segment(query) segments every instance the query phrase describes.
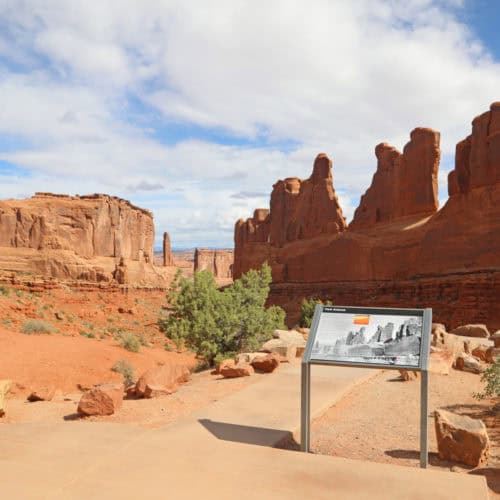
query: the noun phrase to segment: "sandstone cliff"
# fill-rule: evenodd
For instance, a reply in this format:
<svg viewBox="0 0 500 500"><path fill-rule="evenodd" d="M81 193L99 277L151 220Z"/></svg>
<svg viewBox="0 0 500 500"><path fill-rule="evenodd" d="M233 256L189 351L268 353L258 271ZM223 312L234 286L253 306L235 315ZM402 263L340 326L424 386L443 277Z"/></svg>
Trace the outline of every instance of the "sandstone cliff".
<svg viewBox="0 0 500 500"><path fill-rule="evenodd" d="M0 201L0 269L4 271L31 273L63 279L75 279L91 281L111 281L118 270L119 281L127 281L134 283L151 278L154 283L163 280L154 269L152 264L154 235L153 217L150 212L135 206L123 199L101 194L82 196L57 195L49 193L37 193L32 198L21 200L10 200Z"/></svg>
<svg viewBox="0 0 500 500"><path fill-rule="evenodd" d="M340 225L329 230L310 231L307 237L299 238L282 232L274 239L269 228L275 215L272 194L270 213L260 212L246 222L238 221L235 230L235 277L268 261L272 268L273 278L270 302L286 307L290 324L296 319L300 302L304 297L319 296L338 304L413 307L433 307L435 319L451 327L466 322L485 322L493 329L500 328L500 303L494 298L500 296L500 103L494 103L489 111L473 121L472 135L457 145L456 166L449 176L449 199L441 210L437 211L437 176L439 160L439 134L429 129L415 129L402 154L384 143L376 147L377 169L370 187L362 198L353 220L347 229ZM313 206L278 205L278 220L298 220L315 211ZM316 196L308 203L316 205Z"/></svg>
<svg viewBox="0 0 500 500"><path fill-rule="evenodd" d="M194 271L209 270L217 280L231 280L233 275L233 250L215 249L216 250L207 249L200 249L196 248L194 258Z"/></svg>

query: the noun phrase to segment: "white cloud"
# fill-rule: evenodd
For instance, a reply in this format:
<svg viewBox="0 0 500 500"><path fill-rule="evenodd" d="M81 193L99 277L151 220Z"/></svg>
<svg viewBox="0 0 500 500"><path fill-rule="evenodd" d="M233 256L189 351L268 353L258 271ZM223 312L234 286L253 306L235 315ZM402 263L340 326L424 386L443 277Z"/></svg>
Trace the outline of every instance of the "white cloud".
<svg viewBox="0 0 500 500"><path fill-rule="evenodd" d="M250 216L257 205L268 205L268 196L234 196L240 193L269 193L276 179L291 176L308 177L316 154L323 150L333 158L335 183L345 213L350 218L375 169L374 146L384 140L402 149L414 127L427 125L442 132L443 157L448 171L456 142L469 133L471 119L499 98L500 66L456 16L463 4L461 0L362 1L350 2L276 0L257 4L243 0L208 2L110 0L106 2L39 0L4 0L0 2L0 159L26 169L31 175L19 177L3 176L0 188L2 198L40 190L77 192L96 191L121 195L155 211L158 233L169 230L174 245L230 244L235 219ZM189 136L167 137L176 126L196 130ZM232 137L244 145L225 145Z"/></svg>

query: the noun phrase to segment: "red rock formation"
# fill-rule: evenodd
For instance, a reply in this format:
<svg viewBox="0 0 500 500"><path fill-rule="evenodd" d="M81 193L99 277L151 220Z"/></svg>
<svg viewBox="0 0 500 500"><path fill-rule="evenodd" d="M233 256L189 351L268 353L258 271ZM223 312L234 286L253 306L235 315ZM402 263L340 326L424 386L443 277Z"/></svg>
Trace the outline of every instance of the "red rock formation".
<svg viewBox="0 0 500 500"><path fill-rule="evenodd" d="M209 270L213 274L215 278L222 279L232 279L233 271L233 250L215 249L216 250L202 249L195 248L194 267L194 271Z"/></svg>
<svg viewBox="0 0 500 500"><path fill-rule="evenodd" d="M455 169L448 175L448 190L450 196L469 193L474 188L488 186L500 182L500 101L491 105L490 110L476 117L472 123L472 134L456 145Z"/></svg>
<svg viewBox="0 0 500 500"><path fill-rule="evenodd" d="M118 268L119 281L123 283L121 268L126 267L131 283L143 282L158 285L165 280L161 273L154 271L152 266L154 234L153 216L150 212L135 206L126 200L106 195L71 196L46 193L38 193L30 199L0 201L0 270L5 271L30 273L62 279L73 279L97 282L109 282Z"/></svg>
<svg viewBox="0 0 500 500"><path fill-rule="evenodd" d="M375 153L378 161L377 170L373 177L372 184L363 196L350 225L351 230L370 227L377 223L390 221L406 216L418 215L423 217L431 215L437 211L438 205L438 190L437 177L440 155L439 142L440 136L438 132L424 128L417 128L410 133L411 141L405 145L402 155L393 147L383 142L375 147Z"/></svg>
<svg viewBox="0 0 500 500"><path fill-rule="evenodd" d="M164 267L168 266L172 266L174 265L172 252L171 250L171 246L170 239L168 232L164 232L163 239L163 265Z"/></svg>
<svg viewBox="0 0 500 500"><path fill-rule="evenodd" d="M387 145L376 146L378 167L371 186L362 198L353 221L346 230L326 230L325 226L311 230L306 238L297 238L298 233L289 230L291 221L316 219L302 219L304 213L313 213L317 197L313 197L299 209L292 192L296 191L295 183L289 183L290 194L281 195L288 181L280 181L273 190L270 213L257 225L255 217L246 222L238 221L235 231L235 277L267 260L273 272L270 302L286 307L289 326L297 319L300 302L305 297L319 296L338 304L411 307L433 307L435 320L444 323L450 328L467 323L486 323L490 329L500 328L500 306L496 299L500 293L500 104L493 104L490 110L473 121L473 135L457 145L456 169L449 176L450 197L443 208L437 212L437 172L439 156L439 134L429 129L415 129L402 154ZM275 206L285 229L272 231ZM257 238L255 228L269 227L269 239ZM282 198L282 202L273 204L273 196Z"/></svg>

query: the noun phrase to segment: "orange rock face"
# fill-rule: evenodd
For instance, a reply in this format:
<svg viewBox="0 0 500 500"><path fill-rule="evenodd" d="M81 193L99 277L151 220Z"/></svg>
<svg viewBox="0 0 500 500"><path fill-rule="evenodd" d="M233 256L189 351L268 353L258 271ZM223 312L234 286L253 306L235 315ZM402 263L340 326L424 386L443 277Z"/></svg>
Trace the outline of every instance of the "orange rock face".
<svg viewBox="0 0 500 500"><path fill-rule="evenodd" d="M168 232L164 232L163 239L163 266L170 266L174 265L170 239Z"/></svg>
<svg viewBox="0 0 500 500"><path fill-rule="evenodd" d="M0 201L0 271L23 272L49 277L97 282L110 282L116 273L118 283L148 281L148 277L156 278L154 284L160 284L161 276L153 271L153 254L154 232L153 217L150 212L135 206L126 200L106 195L71 196L46 193L38 193L30 199ZM123 276L124 265L127 269L128 276Z"/></svg>
<svg viewBox="0 0 500 500"><path fill-rule="evenodd" d="M194 271L209 270L213 274L215 278L224 279L232 279L233 273L233 265L234 255L232 250L222 250L218 249L214 250L206 249L200 249L196 248L194 258Z"/></svg>
<svg viewBox="0 0 500 500"><path fill-rule="evenodd" d="M496 299L500 294L500 119L500 103L494 103L490 111L473 120L473 134L458 145L455 170L449 176L450 197L442 209L437 212L437 178L439 159L439 133L423 128L415 129L402 154L384 143L376 147L377 169L370 187L363 196L351 224L346 229L336 197L323 154L317 158L311 179L303 182L296 179L280 181L273 188L270 211L257 210L251 220L237 222L235 229L235 278L266 261L272 266L273 280L269 302L285 307L289 326L298 319L300 303L303 298L320 297L341 305L404 307L432 307L434 320L444 323L449 329L468 323L484 323L491 329L500 328L500 306ZM312 195L308 194L299 202L304 184L306 194L320 178L324 180Z"/></svg>
<svg viewBox="0 0 500 500"><path fill-rule="evenodd" d="M402 154L392 147L385 143L379 144L375 149L377 160L377 170L373 177L372 184L363 196L350 225L350 229L356 229L372 227L375 223L392 221L402 217L417 215L424 217L431 215L437 211L438 205L438 183L437 178L440 156L439 142L440 134L430 129L418 128L411 132L411 140L405 147Z"/></svg>

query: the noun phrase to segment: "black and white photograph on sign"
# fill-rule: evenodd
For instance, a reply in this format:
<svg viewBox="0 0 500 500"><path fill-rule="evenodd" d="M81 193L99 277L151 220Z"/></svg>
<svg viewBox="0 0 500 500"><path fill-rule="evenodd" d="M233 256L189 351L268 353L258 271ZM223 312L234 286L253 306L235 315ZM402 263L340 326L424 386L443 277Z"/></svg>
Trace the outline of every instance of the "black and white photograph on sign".
<svg viewBox="0 0 500 500"><path fill-rule="evenodd" d="M329 361L369 364L381 364L419 367L423 320L422 316L381 314L355 314L347 312L321 313L319 323L311 354L311 359Z"/></svg>

